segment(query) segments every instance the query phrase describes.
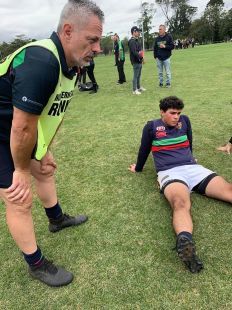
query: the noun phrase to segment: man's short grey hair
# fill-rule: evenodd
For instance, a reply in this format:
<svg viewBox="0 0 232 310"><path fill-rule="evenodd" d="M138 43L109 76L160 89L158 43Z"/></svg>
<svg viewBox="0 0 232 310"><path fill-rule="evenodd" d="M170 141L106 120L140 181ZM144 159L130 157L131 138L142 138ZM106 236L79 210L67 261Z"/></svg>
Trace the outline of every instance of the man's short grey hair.
<svg viewBox="0 0 232 310"><path fill-rule="evenodd" d="M66 22L71 22L75 23L79 25L84 25L87 20L89 16L93 15L97 16L102 23L104 22L104 13L95 3L90 0L69 0L64 7L61 13L59 23L57 28L57 32L60 32L63 26Z"/></svg>

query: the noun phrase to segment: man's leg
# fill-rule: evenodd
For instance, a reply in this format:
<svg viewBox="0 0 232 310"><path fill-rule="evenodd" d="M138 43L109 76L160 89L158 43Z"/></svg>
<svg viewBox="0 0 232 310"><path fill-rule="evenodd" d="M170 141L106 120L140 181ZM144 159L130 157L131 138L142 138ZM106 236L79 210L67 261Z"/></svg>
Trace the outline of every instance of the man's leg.
<svg viewBox="0 0 232 310"><path fill-rule="evenodd" d="M170 184L165 188L164 193L165 196L168 201L169 202L173 212L173 226L174 230L177 235L183 231L186 231L192 234L193 228L192 220L190 212L191 206L190 198L190 194L188 189L186 185L183 184L178 182L175 182Z"/></svg>
<svg viewBox="0 0 232 310"><path fill-rule="evenodd" d="M219 176L215 176L214 178L210 180L210 181L206 187L205 191L205 195L208 197L220 200L231 203L232 205L232 184L228 182L223 178Z"/></svg>
<svg viewBox="0 0 232 310"><path fill-rule="evenodd" d="M139 69L138 64L133 64L133 83L132 81L133 85L133 92L137 90L137 80L139 72Z"/></svg>
<svg viewBox="0 0 232 310"><path fill-rule="evenodd" d="M173 213L173 227L176 234L177 235L176 248L178 255L185 264L189 270L193 273L199 272L203 267L202 263L196 255L195 245L192 239L193 224L190 211L191 207L190 194L187 186L181 183L177 182L173 182L166 186L164 190L164 194L170 205L172 209Z"/></svg>
<svg viewBox="0 0 232 310"><path fill-rule="evenodd" d="M166 73L166 86L170 86L171 84L171 71L170 58L169 58L164 61L163 62Z"/></svg>
<svg viewBox="0 0 232 310"><path fill-rule="evenodd" d="M157 58L156 59L158 72L159 80L159 85L162 86L163 86L163 62Z"/></svg>
<svg viewBox="0 0 232 310"><path fill-rule="evenodd" d="M49 219L49 230L52 232L56 232L64 228L71 226L77 226L87 221L88 217L84 215L79 215L74 217L67 214L63 214L62 209L58 202L54 174L56 167L53 157L51 153L47 153L41 162L35 160L31 160L31 173L35 179L36 192L44 207L45 207L45 211Z"/></svg>
<svg viewBox="0 0 232 310"><path fill-rule="evenodd" d="M7 196L4 189L0 189L0 196L5 203L6 209L6 218L9 229L12 236L16 243L23 253L30 254L36 251L37 247L34 230L34 228L31 211L32 201L32 196L30 196L25 202L20 204L18 203L10 202L7 198Z"/></svg>
<svg viewBox="0 0 232 310"><path fill-rule="evenodd" d="M139 91L141 87L140 83L141 75L142 68L142 64L138 64L138 69L137 84L137 88Z"/></svg>
<svg viewBox="0 0 232 310"><path fill-rule="evenodd" d="M73 279L73 275L69 272L62 268L55 265L49 261L43 256L41 250L37 246L35 235L34 228L31 211L32 201L32 195L22 204L10 202L7 198L7 196L4 189L0 189L0 196L5 203L6 207L6 217L9 230L11 234L17 245L22 252L25 259L29 266L28 270L31 276L46 284L50 286L61 286L69 284Z"/></svg>

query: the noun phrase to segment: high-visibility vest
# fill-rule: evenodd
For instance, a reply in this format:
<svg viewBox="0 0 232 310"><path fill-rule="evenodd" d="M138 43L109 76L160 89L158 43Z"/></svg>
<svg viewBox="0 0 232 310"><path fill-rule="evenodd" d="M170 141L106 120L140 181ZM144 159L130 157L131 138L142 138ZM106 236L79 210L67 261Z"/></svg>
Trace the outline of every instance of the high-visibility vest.
<svg viewBox="0 0 232 310"><path fill-rule="evenodd" d="M29 43L20 48L13 53L6 57L0 64L0 76L6 74L11 64L15 57L27 47L36 46L44 47L45 48L52 52L57 59L60 67L58 81L55 90L51 95L39 118L38 123L38 133L36 149L34 155L37 160L41 160L46 153L63 119L66 109L72 98L76 80L75 77L72 79L66 78L63 74L57 49L54 43L51 39L45 39L38 41ZM22 100L27 101L27 97L23 97Z"/></svg>

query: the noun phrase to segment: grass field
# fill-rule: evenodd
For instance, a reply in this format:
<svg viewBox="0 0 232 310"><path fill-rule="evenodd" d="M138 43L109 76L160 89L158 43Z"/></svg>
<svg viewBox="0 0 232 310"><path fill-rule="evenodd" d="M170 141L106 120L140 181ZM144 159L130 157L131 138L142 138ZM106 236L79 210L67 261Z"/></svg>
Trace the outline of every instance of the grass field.
<svg viewBox="0 0 232 310"><path fill-rule="evenodd" d="M101 90L95 95L77 92L67 114L63 125L52 148L58 164L57 183L60 200L64 210L72 214L84 213L89 215L89 221L84 225L76 229L67 229L55 234L48 233L47 220L39 201L35 200L33 213L38 242L46 256L75 273L74 283L66 287L56 289L48 287L29 277L23 260L8 232L4 219L4 209L2 204L0 210L1 219L0 232L0 309L104 309L108 310L121 309L182 309L232 309L232 270L231 229L232 209L228 204L208 199L195 194L192 195L192 211L195 229L194 236L199 256L204 261L205 269L201 274L190 274L181 263L173 250L175 239L171 224L171 212L165 200L156 187L156 178L151 157L148 161L142 174L132 174L127 169L130 163L135 162L140 141L142 128L148 120L159 117L158 100L169 95L177 95L185 101L184 113L189 115L192 122L194 141L194 154L200 163L224 176L227 180L232 181L232 171L231 156L217 152L215 148L228 140L232 133L231 117L232 113L232 43L194 47L193 49L174 51L172 58L173 83L171 89L160 89L158 85L157 72L151 52L146 53L146 61L142 73L142 85L148 90L140 96L133 96L131 90L132 68L127 55L125 67L127 83L116 86L117 74L113 57L97 57L96 62L95 74Z"/></svg>

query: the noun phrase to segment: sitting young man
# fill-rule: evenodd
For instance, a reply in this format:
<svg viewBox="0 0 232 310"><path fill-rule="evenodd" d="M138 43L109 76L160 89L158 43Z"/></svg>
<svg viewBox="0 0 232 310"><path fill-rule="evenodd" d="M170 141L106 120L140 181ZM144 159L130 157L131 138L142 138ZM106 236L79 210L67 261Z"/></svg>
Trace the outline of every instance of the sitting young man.
<svg viewBox="0 0 232 310"><path fill-rule="evenodd" d="M197 256L194 243L192 237L193 225L190 211L191 207L190 196L191 190L203 195L227 202L232 203L232 185L212 171L203 167L197 163L192 154L192 132L189 118L185 115L181 115L184 104L179 98L172 96L160 100L160 108L161 118L150 121L144 126L141 143L136 164L131 164L129 170L132 172L140 172L142 171L148 156L151 150L153 156L161 192L163 192L173 211L173 227L177 237L176 248L178 255L192 273L198 272L203 268L203 264Z"/></svg>

